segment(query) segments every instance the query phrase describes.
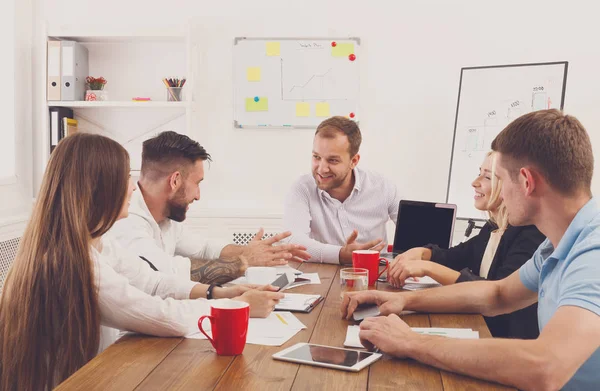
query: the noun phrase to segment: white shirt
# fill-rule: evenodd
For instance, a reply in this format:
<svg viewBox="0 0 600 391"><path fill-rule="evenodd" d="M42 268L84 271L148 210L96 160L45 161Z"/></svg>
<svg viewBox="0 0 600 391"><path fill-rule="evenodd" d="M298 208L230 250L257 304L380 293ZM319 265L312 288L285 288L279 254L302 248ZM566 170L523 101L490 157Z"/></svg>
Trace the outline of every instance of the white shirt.
<svg viewBox="0 0 600 391"><path fill-rule="evenodd" d="M332 263L339 263L339 252L354 229L358 230L357 243L366 242L380 238L387 243L386 223L390 219L395 223L397 218L400 196L396 186L379 174L354 168L355 184L351 194L343 203L318 188L311 174L303 175L292 187L286 198L284 205L284 228L292 232L290 242L306 246L313 262Z"/></svg>
<svg viewBox="0 0 600 391"><path fill-rule="evenodd" d="M490 237L486 246L480 267L480 276L487 279L491 265L503 234L505 230L495 230L490 233Z"/></svg>
<svg viewBox="0 0 600 391"><path fill-rule="evenodd" d="M116 222L107 235L116 239L119 244L139 256L145 257L161 272L169 274L175 274L189 281L191 264L190 258L209 259L218 259L223 248L229 243L219 241L207 242L187 233L182 223L177 222L167 219L159 225L154 219L145 202L142 194L140 190L133 192L129 209L129 216Z"/></svg>
<svg viewBox="0 0 600 391"><path fill-rule="evenodd" d="M210 308L207 299L189 300L190 292L197 283L171 275L152 271L146 263L136 255L129 252L105 236L102 240L102 251L98 252L95 248L91 249L101 317L100 352L115 341L119 333L118 329L165 337L186 335L197 331L197 322L200 316L210 314Z"/></svg>

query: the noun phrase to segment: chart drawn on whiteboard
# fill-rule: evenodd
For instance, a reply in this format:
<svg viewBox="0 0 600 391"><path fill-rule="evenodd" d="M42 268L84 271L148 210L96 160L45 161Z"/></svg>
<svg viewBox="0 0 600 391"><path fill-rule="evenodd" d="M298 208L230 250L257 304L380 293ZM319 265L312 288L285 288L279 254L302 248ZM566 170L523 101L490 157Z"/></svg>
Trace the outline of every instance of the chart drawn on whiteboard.
<svg viewBox="0 0 600 391"><path fill-rule="evenodd" d="M457 218L466 218L485 219L485 214L475 209L473 203L473 192L471 184L494 139L510 122L523 115L533 111L552 108L562 109L564 102L564 93L566 88L567 62L463 68L461 74L453 143L447 193L447 202L457 204Z"/></svg>
<svg viewBox="0 0 600 391"><path fill-rule="evenodd" d="M313 74L302 84L294 84L288 89L288 85L284 80L284 72L282 71L281 81L283 94L282 96L282 100L291 101L308 101L313 100L318 101L341 100L346 100L348 99L341 96L336 96L336 84L335 79L332 74L333 68L329 68L328 70L320 74Z"/></svg>
<svg viewBox="0 0 600 391"><path fill-rule="evenodd" d="M360 42L359 38L327 39L279 38L263 39L239 38L234 41L234 126L239 127L315 127L327 116L340 115L358 120L360 114L358 108L359 86ZM243 103L254 101L262 104L260 112L254 104L247 105ZM260 71L260 78L247 75L257 75ZM277 51L273 49L276 43Z"/></svg>

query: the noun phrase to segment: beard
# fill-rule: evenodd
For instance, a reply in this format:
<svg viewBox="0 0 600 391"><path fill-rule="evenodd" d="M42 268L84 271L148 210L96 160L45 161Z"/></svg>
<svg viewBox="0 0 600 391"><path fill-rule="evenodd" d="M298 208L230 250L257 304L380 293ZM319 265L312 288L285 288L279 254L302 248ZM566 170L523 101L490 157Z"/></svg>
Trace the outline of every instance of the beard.
<svg viewBox="0 0 600 391"><path fill-rule="evenodd" d="M327 191L341 187L344 183L348 175L353 171L351 169L342 176L337 176L332 179L327 183L323 183L319 181L317 172L313 172L313 176L316 185L320 190Z"/></svg>
<svg viewBox="0 0 600 391"><path fill-rule="evenodd" d="M183 222L186 218L187 208L190 203L186 201L184 189L182 187L175 195L173 199L167 202L168 212L168 218L177 222Z"/></svg>

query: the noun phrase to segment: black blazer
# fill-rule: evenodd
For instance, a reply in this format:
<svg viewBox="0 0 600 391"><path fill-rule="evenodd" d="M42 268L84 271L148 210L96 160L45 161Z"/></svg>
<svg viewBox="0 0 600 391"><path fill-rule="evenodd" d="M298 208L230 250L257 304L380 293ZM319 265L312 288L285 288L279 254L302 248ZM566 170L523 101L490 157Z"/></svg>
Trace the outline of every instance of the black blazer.
<svg viewBox="0 0 600 391"><path fill-rule="evenodd" d="M542 233L534 226L513 227L509 225L502 236L489 270L487 280L500 280L510 275L530 259L537 248L545 239ZM456 282L483 280L479 275L481 263L491 232L498 227L494 224L488 221L482 228L478 235L450 249L442 249L434 245L424 246L432 250L431 261L438 263L460 272L460 275ZM536 339L539 335L537 315L537 303L528 307L515 312L494 317L484 317L493 337L531 339Z"/></svg>

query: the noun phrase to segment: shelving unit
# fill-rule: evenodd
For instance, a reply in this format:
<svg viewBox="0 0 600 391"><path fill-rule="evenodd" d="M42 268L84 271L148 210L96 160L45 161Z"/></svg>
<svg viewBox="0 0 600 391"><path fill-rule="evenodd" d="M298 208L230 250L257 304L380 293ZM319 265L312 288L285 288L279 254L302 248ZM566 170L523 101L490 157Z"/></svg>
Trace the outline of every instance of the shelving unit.
<svg viewBox="0 0 600 391"><path fill-rule="evenodd" d="M67 107L73 109L75 118L79 121L79 130L106 135L122 143L130 152L133 172L138 169L142 141L163 130L174 130L180 133L191 134L193 106L195 47L192 43L191 30L188 25L145 29L111 26L104 30L75 25L67 26L46 27L41 37L44 54L41 58L47 58L46 41L51 40L72 40L82 43L89 50L89 76L104 76L108 82L105 88L108 92L109 101L46 101L46 87L40 100L40 121L39 140L42 153L40 170L44 172L50 153L49 107ZM169 102L162 78L173 76L187 78L183 93L183 102ZM47 75L46 62L40 63L39 76L45 87ZM131 101L136 96L150 97L152 101Z"/></svg>
<svg viewBox="0 0 600 391"><path fill-rule="evenodd" d="M48 101L47 103L48 107L66 107L75 109L78 108L150 108L156 109L157 108L185 109L191 106L191 102L186 101L178 102L150 101L142 101L144 102L136 101Z"/></svg>

